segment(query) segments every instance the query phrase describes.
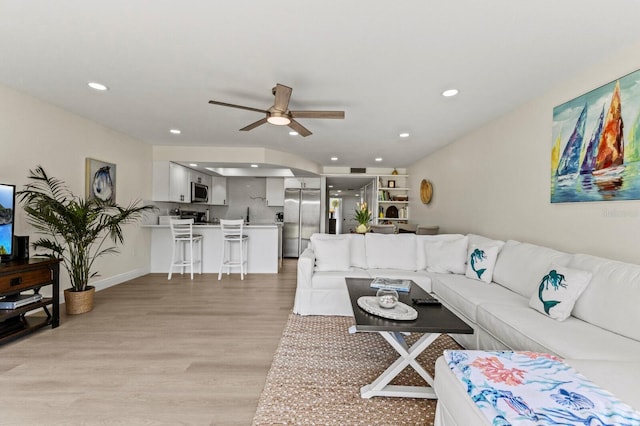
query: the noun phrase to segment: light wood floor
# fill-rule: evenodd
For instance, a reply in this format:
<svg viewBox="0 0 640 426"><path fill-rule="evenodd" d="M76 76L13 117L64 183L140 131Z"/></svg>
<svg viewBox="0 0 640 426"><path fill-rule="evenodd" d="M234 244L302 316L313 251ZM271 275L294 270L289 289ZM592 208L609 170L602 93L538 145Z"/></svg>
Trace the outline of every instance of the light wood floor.
<svg viewBox="0 0 640 426"><path fill-rule="evenodd" d="M269 369L288 316L292 308L296 282L296 259L286 259L281 274L253 274L240 281L238 274L224 275L220 282L214 274L197 275L192 282L187 275L175 275L169 282L165 274L151 274L96 293L96 307L92 312L78 316L61 316L61 326L53 330L49 328L0 347L0 425L250 425Z"/></svg>

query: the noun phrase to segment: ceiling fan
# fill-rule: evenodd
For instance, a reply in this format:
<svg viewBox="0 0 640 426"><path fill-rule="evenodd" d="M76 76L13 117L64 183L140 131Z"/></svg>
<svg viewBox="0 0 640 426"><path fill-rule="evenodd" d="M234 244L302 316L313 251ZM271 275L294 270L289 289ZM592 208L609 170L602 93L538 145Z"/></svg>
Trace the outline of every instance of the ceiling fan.
<svg viewBox="0 0 640 426"><path fill-rule="evenodd" d="M211 104L242 109L252 111L264 113L266 116L260 120L240 129L240 131L249 131L263 124L268 123L275 125L288 126L304 137L311 135L311 132L294 119L297 118L314 118L337 119L344 119L344 111L290 111L288 108L290 99L292 92L292 88L278 84L271 90L275 98L275 104L266 110L211 100L208 102Z"/></svg>

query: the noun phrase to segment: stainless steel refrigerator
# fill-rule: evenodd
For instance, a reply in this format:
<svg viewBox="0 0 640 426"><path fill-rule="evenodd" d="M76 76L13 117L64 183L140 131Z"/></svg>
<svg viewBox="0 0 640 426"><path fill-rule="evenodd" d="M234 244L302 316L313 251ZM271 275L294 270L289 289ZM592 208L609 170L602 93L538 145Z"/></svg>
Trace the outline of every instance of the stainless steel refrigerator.
<svg viewBox="0 0 640 426"><path fill-rule="evenodd" d="M295 189L289 188L285 190L284 213L283 238L283 256L297 258L306 248L309 243L311 235L320 231L320 189Z"/></svg>

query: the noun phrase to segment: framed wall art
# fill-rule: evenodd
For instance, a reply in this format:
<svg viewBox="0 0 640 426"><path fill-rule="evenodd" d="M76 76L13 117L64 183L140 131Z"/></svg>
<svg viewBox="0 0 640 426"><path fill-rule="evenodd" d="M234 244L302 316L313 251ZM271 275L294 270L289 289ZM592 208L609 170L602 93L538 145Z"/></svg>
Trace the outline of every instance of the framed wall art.
<svg viewBox="0 0 640 426"><path fill-rule="evenodd" d="M640 70L604 85L554 108L551 156L551 203L568 202L628 200L640 200Z"/></svg>
<svg viewBox="0 0 640 426"><path fill-rule="evenodd" d="M95 199L115 204L116 200L116 165L114 164L90 158L86 158L86 187L85 194L87 199Z"/></svg>

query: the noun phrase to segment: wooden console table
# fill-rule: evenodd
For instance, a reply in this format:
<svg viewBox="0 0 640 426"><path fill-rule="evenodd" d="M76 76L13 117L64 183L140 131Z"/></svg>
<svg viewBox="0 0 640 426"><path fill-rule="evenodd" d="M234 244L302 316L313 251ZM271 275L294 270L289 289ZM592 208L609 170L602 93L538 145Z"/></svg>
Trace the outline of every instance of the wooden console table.
<svg viewBox="0 0 640 426"><path fill-rule="evenodd" d="M59 324L59 259L36 258L25 260L13 261L0 264L0 297L12 295L31 290L38 294L42 287L51 286L52 296L43 298L37 302L13 309L0 309L0 345L49 325L55 329ZM41 308L47 316L35 315L27 316L26 314Z"/></svg>

